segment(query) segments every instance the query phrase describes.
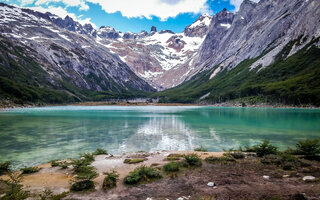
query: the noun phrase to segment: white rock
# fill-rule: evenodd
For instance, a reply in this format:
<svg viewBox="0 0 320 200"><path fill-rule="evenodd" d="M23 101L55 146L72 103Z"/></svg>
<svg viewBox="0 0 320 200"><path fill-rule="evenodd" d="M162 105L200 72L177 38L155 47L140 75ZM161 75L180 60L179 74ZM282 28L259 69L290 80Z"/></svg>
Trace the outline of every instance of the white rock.
<svg viewBox="0 0 320 200"><path fill-rule="evenodd" d="M148 197L147 196L146 200L152 200L152 198Z"/></svg>
<svg viewBox="0 0 320 200"><path fill-rule="evenodd" d="M208 182L207 186L211 187L215 186L215 183L213 182Z"/></svg>
<svg viewBox="0 0 320 200"><path fill-rule="evenodd" d="M303 179L303 181L310 181L315 180L315 177L313 176L304 176Z"/></svg>
<svg viewBox="0 0 320 200"><path fill-rule="evenodd" d="M264 174L263 179L268 180L270 179L270 177L265 175Z"/></svg>
<svg viewBox="0 0 320 200"><path fill-rule="evenodd" d="M288 178L290 176L288 175L283 175L283 178Z"/></svg>

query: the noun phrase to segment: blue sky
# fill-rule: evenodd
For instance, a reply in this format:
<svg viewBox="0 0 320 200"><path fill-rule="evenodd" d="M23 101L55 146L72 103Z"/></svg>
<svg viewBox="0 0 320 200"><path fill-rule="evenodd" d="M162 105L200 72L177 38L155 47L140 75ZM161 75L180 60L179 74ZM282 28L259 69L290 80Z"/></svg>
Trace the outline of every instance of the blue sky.
<svg viewBox="0 0 320 200"><path fill-rule="evenodd" d="M200 14L206 13L212 15L226 8L230 11L236 11L243 0L4 0L5 3L12 4L22 7L28 7L42 12L49 11L62 17L69 15L82 23L90 22L98 28L103 25L112 27L123 32L139 32L142 30L150 31L151 26L156 26L158 30L171 30L175 32L182 32L186 26L194 22Z"/></svg>

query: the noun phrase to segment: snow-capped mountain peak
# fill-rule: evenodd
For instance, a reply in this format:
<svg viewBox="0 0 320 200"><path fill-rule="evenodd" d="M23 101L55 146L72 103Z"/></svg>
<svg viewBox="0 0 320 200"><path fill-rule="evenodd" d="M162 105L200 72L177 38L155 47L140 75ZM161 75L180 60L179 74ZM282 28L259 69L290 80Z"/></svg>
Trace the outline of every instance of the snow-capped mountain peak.
<svg viewBox="0 0 320 200"><path fill-rule="evenodd" d="M184 33L186 36L193 37L202 37L206 35L208 31L212 18L211 16L207 14L202 14L204 15L200 15L194 23L190 25L185 28Z"/></svg>

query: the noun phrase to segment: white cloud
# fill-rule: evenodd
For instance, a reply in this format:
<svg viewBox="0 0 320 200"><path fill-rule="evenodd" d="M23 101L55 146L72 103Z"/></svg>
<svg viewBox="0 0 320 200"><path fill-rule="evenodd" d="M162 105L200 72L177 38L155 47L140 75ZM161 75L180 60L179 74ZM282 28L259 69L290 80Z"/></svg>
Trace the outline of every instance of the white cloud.
<svg viewBox="0 0 320 200"><path fill-rule="evenodd" d="M91 18L87 18L83 19L81 17L83 16L78 16L73 13L71 13L67 12L65 8L60 7L56 7L50 6L47 8L39 7L39 6L37 7L28 7L31 9L40 12L44 13L49 12L54 14L62 18L65 18L67 15L71 17L75 20L79 22L79 23L83 25L86 24L90 23L95 29L96 27L96 25L95 24L91 22Z"/></svg>
<svg viewBox="0 0 320 200"><path fill-rule="evenodd" d="M244 1L242 0L230 0L230 4L235 6L235 11L238 11L242 2ZM258 2L260 1L258 0L250 0L257 3Z"/></svg>
<svg viewBox="0 0 320 200"><path fill-rule="evenodd" d="M149 19L153 16L159 17L163 22L170 17L175 17L182 13L194 13L196 14L208 11L207 0L133 0L85 0L88 2L99 4L105 12L110 13L121 12L122 15L129 18L136 17L145 17Z"/></svg>
<svg viewBox="0 0 320 200"><path fill-rule="evenodd" d="M36 6L46 7L55 3L62 3L68 7L79 7L80 10L88 10L89 8L88 3L92 3L100 5L105 12L110 13L121 12L122 15L129 18L140 17L145 17L150 19L154 16L159 17L163 21L164 21L171 17L175 17L182 13L192 13L196 14L203 13L213 14L207 3L208 0L25 0L28 1L34 1Z"/></svg>

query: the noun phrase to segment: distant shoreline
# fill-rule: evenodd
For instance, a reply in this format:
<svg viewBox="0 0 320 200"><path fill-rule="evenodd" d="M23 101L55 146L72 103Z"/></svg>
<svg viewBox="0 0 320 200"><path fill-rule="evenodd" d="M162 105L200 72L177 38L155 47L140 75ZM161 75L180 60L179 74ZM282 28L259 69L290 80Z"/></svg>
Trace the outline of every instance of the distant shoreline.
<svg viewBox="0 0 320 200"><path fill-rule="evenodd" d="M320 109L320 107L312 106L311 105L293 106L281 104L269 104L265 103L251 104L247 104L243 107L242 103L236 102L229 102L213 104L208 104L200 103L202 104L190 103L158 103L136 102L132 102L134 103L126 102L98 102L91 101L87 102L69 103L59 104L40 104L42 105L30 104L23 105L15 104L0 104L0 111L13 109L18 108L28 108L37 107L60 106L129 106L184 106L188 107L188 106L211 107L225 107L242 108L240 107L247 108L291 108L312 109Z"/></svg>

